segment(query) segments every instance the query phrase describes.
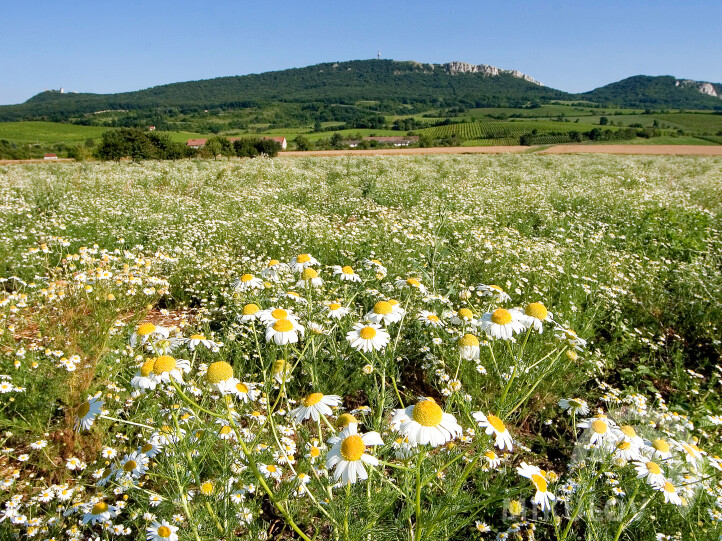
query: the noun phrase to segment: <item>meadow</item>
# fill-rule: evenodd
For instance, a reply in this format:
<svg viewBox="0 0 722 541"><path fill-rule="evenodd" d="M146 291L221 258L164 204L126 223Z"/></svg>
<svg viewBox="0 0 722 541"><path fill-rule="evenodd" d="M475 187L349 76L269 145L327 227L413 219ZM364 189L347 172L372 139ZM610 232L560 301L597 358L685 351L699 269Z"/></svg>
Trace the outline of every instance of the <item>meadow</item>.
<svg viewBox="0 0 722 541"><path fill-rule="evenodd" d="M390 539L719 540L722 533L722 409L720 405L722 301L722 158L507 155L272 159L0 166L0 539Z"/></svg>

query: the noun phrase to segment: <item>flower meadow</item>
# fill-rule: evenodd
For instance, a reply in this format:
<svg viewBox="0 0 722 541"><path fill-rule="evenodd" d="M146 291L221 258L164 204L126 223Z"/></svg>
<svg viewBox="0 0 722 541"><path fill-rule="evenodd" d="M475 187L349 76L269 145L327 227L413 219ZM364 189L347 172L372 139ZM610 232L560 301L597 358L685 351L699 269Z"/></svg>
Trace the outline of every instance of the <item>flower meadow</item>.
<svg viewBox="0 0 722 541"><path fill-rule="evenodd" d="M722 301L722 159L536 155L264 159L220 162L65 164L0 167L0 539L138 539L157 540L256 539L398 539L719 540L722 536L722 408L720 404Z"/></svg>

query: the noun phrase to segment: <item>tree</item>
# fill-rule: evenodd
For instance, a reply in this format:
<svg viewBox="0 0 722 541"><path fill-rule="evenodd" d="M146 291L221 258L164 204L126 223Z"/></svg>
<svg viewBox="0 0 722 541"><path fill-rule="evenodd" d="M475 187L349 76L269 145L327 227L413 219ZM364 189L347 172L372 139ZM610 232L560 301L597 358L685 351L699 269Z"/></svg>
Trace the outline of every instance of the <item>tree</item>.
<svg viewBox="0 0 722 541"><path fill-rule="evenodd" d="M609 124L609 120L608 117L604 116L600 117L599 125L607 125Z"/></svg>
<svg viewBox="0 0 722 541"><path fill-rule="evenodd" d="M336 132L331 136L330 141L330 145L334 148L340 148L344 146L343 136L340 133Z"/></svg>
<svg viewBox="0 0 722 541"><path fill-rule="evenodd" d="M296 150L303 151L307 151L312 149L312 145L310 140L306 137L302 135L298 135L294 140L296 146Z"/></svg>

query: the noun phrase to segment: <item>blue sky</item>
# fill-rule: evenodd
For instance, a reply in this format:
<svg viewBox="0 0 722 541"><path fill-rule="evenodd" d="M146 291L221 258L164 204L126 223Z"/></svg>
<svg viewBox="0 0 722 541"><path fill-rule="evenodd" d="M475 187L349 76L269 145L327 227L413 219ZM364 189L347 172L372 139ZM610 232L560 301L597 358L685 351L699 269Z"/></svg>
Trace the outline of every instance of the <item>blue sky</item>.
<svg viewBox="0 0 722 541"><path fill-rule="evenodd" d="M438 63L455 60L520 70L552 87L571 92L583 92L636 74L665 75L722 83L722 0L642 1L637 0L464 2L397 1L329 2L275 2L158 0L96 1L76 0L69 2L29 0L23 2L5 0L0 11L0 104L19 103L45 89L105 93L135 90L166 83L300 67L328 61L374 58L379 49L383 58Z"/></svg>

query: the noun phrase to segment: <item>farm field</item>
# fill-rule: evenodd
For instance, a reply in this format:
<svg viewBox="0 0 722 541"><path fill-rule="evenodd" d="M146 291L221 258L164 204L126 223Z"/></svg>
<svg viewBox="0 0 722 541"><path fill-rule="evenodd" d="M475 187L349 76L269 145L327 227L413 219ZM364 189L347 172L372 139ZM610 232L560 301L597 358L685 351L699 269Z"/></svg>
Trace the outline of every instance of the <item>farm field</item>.
<svg viewBox="0 0 722 541"><path fill-rule="evenodd" d="M138 539L155 527L155 539L401 539L718 540L722 534L722 407L717 396L722 376L722 157L579 156L506 154L500 155L353 157L160 162L0 165L0 539Z"/></svg>

